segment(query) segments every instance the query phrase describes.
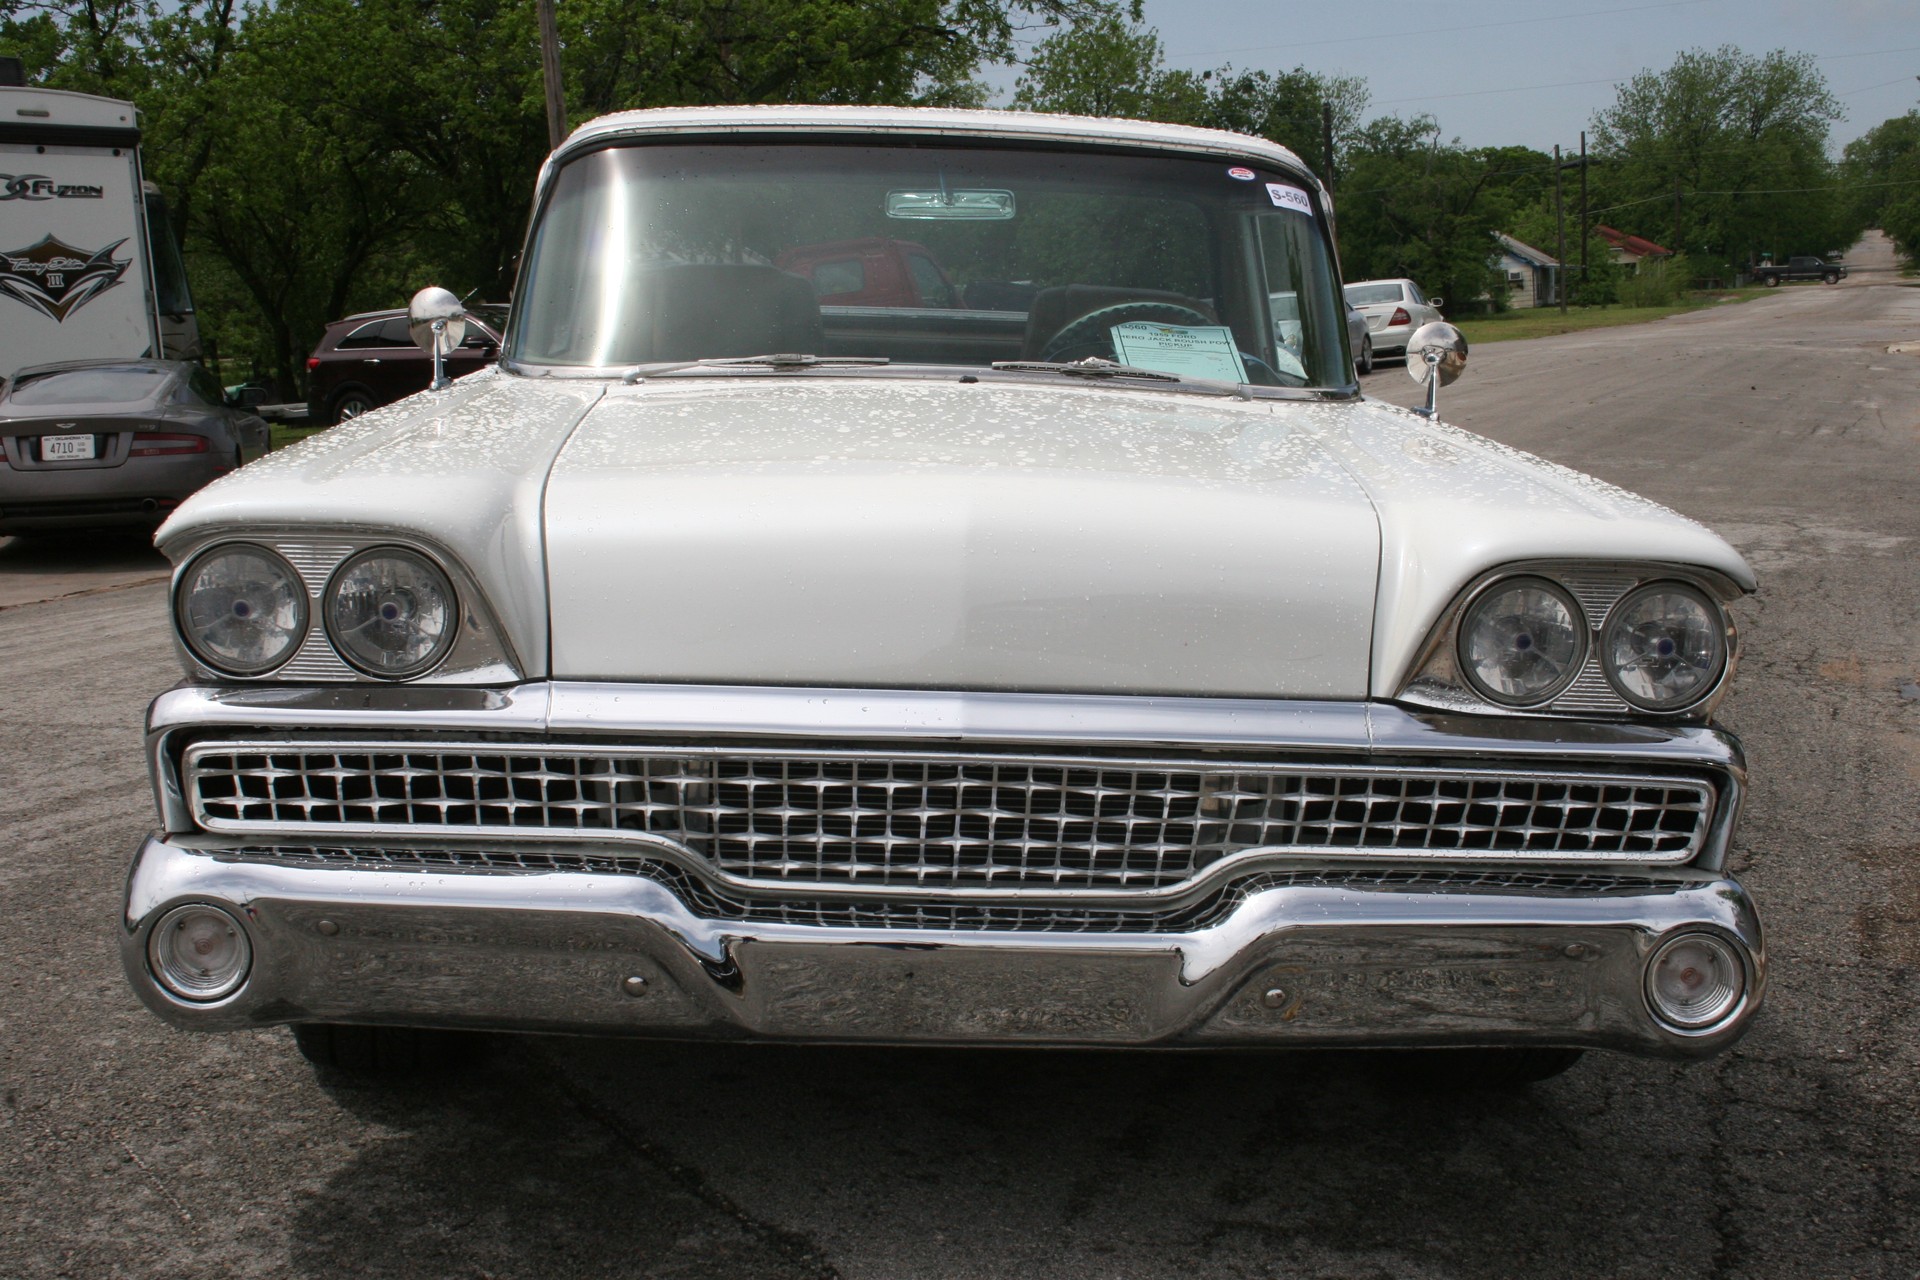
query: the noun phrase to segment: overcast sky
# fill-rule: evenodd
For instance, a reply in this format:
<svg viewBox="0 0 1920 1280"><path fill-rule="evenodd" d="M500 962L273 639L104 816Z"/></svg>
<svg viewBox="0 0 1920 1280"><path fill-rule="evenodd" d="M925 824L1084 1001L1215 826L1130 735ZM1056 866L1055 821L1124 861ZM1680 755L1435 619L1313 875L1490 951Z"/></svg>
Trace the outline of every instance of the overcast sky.
<svg viewBox="0 0 1920 1280"><path fill-rule="evenodd" d="M1430 113L1446 134L1470 146L1524 144L1548 151L1556 142L1572 151L1595 111L1614 101L1613 84L1645 68L1666 68L1682 49L1733 44L1753 55L1776 49L1812 53L1847 114L1832 132L1836 149L1877 124L1920 103L1920 0L1451 0L1437 5L1377 0L1145 0L1145 20L1160 32L1169 66L1200 70L1231 62L1236 68L1277 70L1302 65L1315 72L1361 76L1372 93L1371 115Z"/></svg>

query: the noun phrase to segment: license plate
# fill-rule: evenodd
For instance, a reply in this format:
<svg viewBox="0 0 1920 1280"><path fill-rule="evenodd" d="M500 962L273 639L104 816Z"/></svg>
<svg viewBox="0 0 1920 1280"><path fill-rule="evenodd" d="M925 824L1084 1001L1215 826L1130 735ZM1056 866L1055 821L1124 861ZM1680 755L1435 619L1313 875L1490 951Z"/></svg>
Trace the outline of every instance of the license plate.
<svg viewBox="0 0 1920 1280"><path fill-rule="evenodd" d="M95 437L90 434L41 438L41 461L91 460L95 457Z"/></svg>

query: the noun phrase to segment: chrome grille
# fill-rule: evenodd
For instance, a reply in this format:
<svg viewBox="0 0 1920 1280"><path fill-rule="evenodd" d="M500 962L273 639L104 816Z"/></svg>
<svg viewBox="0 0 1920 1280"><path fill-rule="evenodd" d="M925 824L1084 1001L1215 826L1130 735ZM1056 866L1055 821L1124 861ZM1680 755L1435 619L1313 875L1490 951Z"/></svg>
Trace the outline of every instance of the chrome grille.
<svg viewBox="0 0 1920 1280"><path fill-rule="evenodd" d="M1182 884L1228 856L1255 849L1341 857L1684 863L1704 842L1715 799L1711 784L1691 778L1199 761L839 751L796 753L694 748L508 747L481 744L201 742L184 753L185 788L201 825L218 831L438 835L502 834L670 845L727 877L743 881L929 888L1154 890Z"/></svg>

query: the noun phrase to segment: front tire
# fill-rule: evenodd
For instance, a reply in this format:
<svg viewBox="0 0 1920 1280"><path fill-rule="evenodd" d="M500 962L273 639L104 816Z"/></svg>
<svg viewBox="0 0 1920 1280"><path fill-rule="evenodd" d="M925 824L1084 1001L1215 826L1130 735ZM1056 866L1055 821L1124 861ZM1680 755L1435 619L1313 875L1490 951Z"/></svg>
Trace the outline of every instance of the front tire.
<svg viewBox="0 0 1920 1280"><path fill-rule="evenodd" d="M1839 283L1840 277L1838 273L1829 272L1822 276L1823 282L1829 285L1833 285Z"/></svg>
<svg viewBox="0 0 1920 1280"><path fill-rule="evenodd" d="M374 1078L392 1078L470 1065L485 1056L488 1040L481 1034L425 1028L308 1023L291 1027L298 1052L312 1065L355 1076Z"/></svg>

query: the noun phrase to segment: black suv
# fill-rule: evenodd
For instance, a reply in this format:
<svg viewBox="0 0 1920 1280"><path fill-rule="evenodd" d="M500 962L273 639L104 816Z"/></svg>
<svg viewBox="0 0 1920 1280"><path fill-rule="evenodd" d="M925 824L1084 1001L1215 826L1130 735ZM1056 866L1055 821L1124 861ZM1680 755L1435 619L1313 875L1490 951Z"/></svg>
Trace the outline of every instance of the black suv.
<svg viewBox="0 0 1920 1280"><path fill-rule="evenodd" d="M309 422L316 424L334 424L427 388L431 381L431 357L411 341L406 310L362 313L330 323L307 362L309 377ZM499 357L494 341L475 325L469 325L463 345L447 358L447 375L456 378L481 368ZM496 332L505 324L506 306L479 306L473 310Z"/></svg>

